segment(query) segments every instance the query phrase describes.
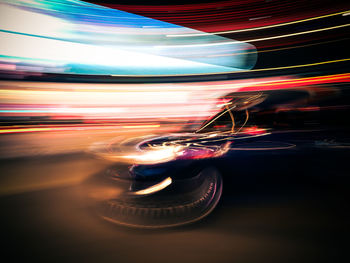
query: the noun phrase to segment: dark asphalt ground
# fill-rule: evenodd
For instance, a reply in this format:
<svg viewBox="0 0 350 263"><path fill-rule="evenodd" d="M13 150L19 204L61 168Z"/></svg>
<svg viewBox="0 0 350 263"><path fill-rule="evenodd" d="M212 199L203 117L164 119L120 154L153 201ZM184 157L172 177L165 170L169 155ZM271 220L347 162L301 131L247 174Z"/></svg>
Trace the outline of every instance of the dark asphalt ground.
<svg viewBox="0 0 350 263"><path fill-rule="evenodd" d="M84 195L81 184L86 179L82 174L91 175L106 168L108 164L89 155L83 154L22 158L1 161L2 186L4 187L7 176L22 173L36 180L63 175L80 178L68 182L47 184L41 189L28 188L1 195L0 200L2 235L2 256L8 255L6 262L163 262L347 262L344 257L348 255L349 219L348 213L349 201L348 149L329 149L300 150L298 154L286 155L279 152L244 154L222 161L221 166L224 183L223 196L214 212L199 222L187 226L160 230L146 230L125 228L104 221L95 215Z"/></svg>

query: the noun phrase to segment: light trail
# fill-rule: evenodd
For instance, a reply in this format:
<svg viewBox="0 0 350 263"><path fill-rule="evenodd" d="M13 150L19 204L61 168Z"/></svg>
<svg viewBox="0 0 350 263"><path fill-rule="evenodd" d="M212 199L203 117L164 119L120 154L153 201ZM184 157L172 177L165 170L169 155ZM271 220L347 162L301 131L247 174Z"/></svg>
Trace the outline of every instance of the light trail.
<svg viewBox="0 0 350 263"><path fill-rule="evenodd" d="M70 131L76 131L87 130L85 131L94 130L100 130L123 129L143 129L148 130L157 128L161 128L159 124L153 125L144 125L140 124L140 125L127 126L115 125L101 125L95 126L81 125L77 125L68 127L64 126L64 127L57 126L45 127L31 127L29 128L25 126L9 128L4 126L2 128L0 125L0 134L26 133L41 132L47 132Z"/></svg>
<svg viewBox="0 0 350 263"><path fill-rule="evenodd" d="M350 58L344 58L342 59L332 60L319 62L304 64L278 67L264 68L258 69L244 70L237 72L238 71L234 71L223 73L217 73L197 74L192 74L180 75L182 74L176 75L143 75L133 76L134 78L149 77L160 77L164 76L168 77L177 76L191 76L212 75L233 74L240 74L248 72L270 71L276 70L291 69L297 68L308 67L309 67L322 65L350 61ZM110 76L117 77L125 77L129 75L112 75Z"/></svg>
<svg viewBox="0 0 350 263"><path fill-rule="evenodd" d="M169 46L171 45L163 46L155 46L155 48L160 48L179 47L185 48L188 47L195 47L216 46L228 45L237 44L241 44L241 42L250 43L254 43L254 42L270 40L284 38L314 33L319 32L336 29L350 26L350 24L344 24L342 25L334 26L330 27L300 32L288 34L269 37L255 39L251 39L239 41L233 41L219 42L202 44L184 45L179 45Z"/></svg>
<svg viewBox="0 0 350 263"><path fill-rule="evenodd" d="M265 29L278 27L290 25L305 22L316 20L329 17L340 15L345 16L349 14L350 14L349 10L346 11L340 12L339 12L326 15L309 18L300 20L282 23L274 25L270 25L266 26L258 27L244 29L234 30L223 31L215 32L211 32L211 34L221 35L222 34L227 34L245 32ZM199 36L203 36L206 34L202 33L198 33L196 34L171 34L165 36L170 37L188 37Z"/></svg>
<svg viewBox="0 0 350 263"><path fill-rule="evenodd" d="M172 181L171 177L168 177L159 183L149 187L145 189L134 192L133 193L133 194L138 195L146 195L161 191L162 190L168 186L172 183Z"/></svg>

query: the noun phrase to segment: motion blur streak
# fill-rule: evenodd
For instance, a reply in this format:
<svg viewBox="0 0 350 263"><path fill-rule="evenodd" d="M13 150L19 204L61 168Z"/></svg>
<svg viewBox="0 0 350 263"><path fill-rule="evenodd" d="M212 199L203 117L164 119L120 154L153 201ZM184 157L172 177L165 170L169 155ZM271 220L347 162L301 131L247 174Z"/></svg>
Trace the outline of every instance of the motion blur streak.
<svg viewBox="0 0 350 263"><path fill-rule="evenodd" d="M219 102L219 98L233 91L239 92L248 91L274 90L301 87L308 85L328 84L342 82L348 82L350 78L350 73L300 78L293 76L287 76L255 79L251 80L235 80L188 83L158 84L131 84L55 83L4 81L0 83L0 115L2 119L6 118L39 117L43 119L51 118L58 119L86 120L90 119L107 120L128 120L141 121L146 119L156 121L184 118L191 120L207 118L218 110L215 106Z"/></svg>
<svg viewBox="0 0 350 263"><path fill-rule="evenodd" d="M167 75L172 74L179 75L209 73L228 72L252 68L256 61L256 50L253 45L246 43L229 39L192 29L133 14L75 0L49 1L19 1L0 0L0 69L16 71L25 71L55 73L88 74L106 75L110 74L121 75ZM165 35L189 33L203 34L199 37L178 39L169 39ZM218 43L226 45L213 49L205 46L209 43ZM183 45L188 45L188 49L183 49ZM192 49L189 44L196 43ZM17 21L18 16L24 21ZM217 54L221 57L213 59ZM162 45L161 49L155 47Z"/></svg>
<svg viewBox="0 0 350 263"><path fill-rule="evenodd" d="M0 200L3 258L11 258L15 262L153 262L181 263L246 262L340 262L348 250L350 185L349 168L350 132L350 1L338 0L162 0L84 0L0 0ZM158 231L128 230L110 223L151 229L180 226L190 222L191 226ZM196 226L191 224L208 216Z"/></svg>
<svg viewBox="0 0 350 263"><path fill-rule="evenodd" d="M113 84L51 83L6 81L0 82L0 116L3 122L7 120L15 120L35 118L42 121L67 120L78 121L91 120L111 122L121 120L141 123L147 120L154 123L139 127L157 127L164 121L173 122L184 118L188 121L200 121L220 111L215 105L222 104L219 98L233 91L237 92L286 89L314 85L346 82L350 81L350 73L300 78L293 76L262 78L251 80L236 80L205 82L162 84ZM18 132L21 130L4 128L0 133ZM22 131L38 131L43 130L50 131L50 128L38 128L37 130L29 129ZM137 128L137 126L125 124L123 128ZM69 126L62 129L71 129Z"/></svg>
<svg viewBox="0 0 350 263"><path fill-rule="evenodd" d="M128 125L129 126L111 125L104 125L94 126L90 125L80 126L74 125L76 126L56 127L55 126L49 127L41 127L25 128L28 126L20 126L16 128L14 127L10 129L7 129L3 127L0 127L0 134L15 133L39 132L46 132L51 131L55 132L60 131L70 131L91 130L95 130L114 129L112 128L118 129L122 128L123 129L138 129L138 130L154 128L158 128L161 126L158 124L156 125L136 125L132 126Z"/></svg>
<svg viewBox="0 0 350 263"><path fill-rule="evenodd" d="M163 181L148 188L134 192L133 194L138 195L145 195L154 193L159 191L165 188L171 184L172 183L172 179L169 177L163 180Z"/></svg>
<svg viewBox="0 0 350 263"><path fill-rule="evenodd" d="M335 29L339 28L346 27L350 26L350 24L346 24L344 25L340 25L332 27L323 28L314 30L306 31L299 32L290 34L276 36L264 38L257 39L245 40L247 42L253 42L269 40L281 38L296 36L300 35L313 33L318 32Z"/></svg>
<svg viewBox="0 0 350 263"><path fill-rule="evenodd" d="M313 17L305 19L288 22L271 25L258 27L249 28L233 30L226 31L212 32L212 34L219 34L217 35L226 34L237 33L242 32L260 30L264 29L273 28L289 25L291 25L304 22L311 21L324 18L340 15L345 16L350 13L347 12L349 11L342 11L344 12L339 12L321 16ZM167 37L178 37L195 36L199 36L203 34L191 34L185 35L187 34L182 35L178 35L172 34L174 35L167 35Z"/></svg>
<svg viewBox="0 0 350 263"><path fill-rule="evenodd" d="M332 27L323 28L314 30L306 31L299 32L290 34L274 36L270 37L254 39L244 40L246 42L255 42L269 40L283 38L301 35L307 34L324 31L329 30L346 27L350 26L350 24L346 24L344 25L340 25ZM179 47L194 47L213 46L219 46L231 44L235 44L238 42L234 41L233 42L215 43L203 44L185 45L179 46L181 45L176 45ZM157 48L163 48L163 46L154 46Z"/></svg>
<svg viewBox="0 0 350 263"><path fill-rule="evenodd" d="M343 1L326 1L298 0L291 2L262 1L258 0L235 1L231 0L225 1L215 1L215 3L202 3L167 5L155 5L151 6L143 5L136 6L134 5L106 3L106 1L100 0L94 1L106 6L135 13L140 14L157 19L207 32L219 34L226 34L259 30L284 26L292 25L305 22L311 22L347 13L349 9L348 4Z"/></svg>

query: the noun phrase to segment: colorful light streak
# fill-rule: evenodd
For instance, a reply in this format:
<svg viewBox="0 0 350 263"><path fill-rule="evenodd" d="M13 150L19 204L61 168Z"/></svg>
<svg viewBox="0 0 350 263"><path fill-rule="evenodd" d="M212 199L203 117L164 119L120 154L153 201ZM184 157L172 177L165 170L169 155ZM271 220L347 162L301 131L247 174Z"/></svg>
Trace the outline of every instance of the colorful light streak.
<svg viewBox="0 0 350 263"><path fill-rule="evenodd" d="M56 2L34 1L13 1L1 0L0 5L0 60L3 70L57 73L88 74L113 74L134 76L135 75L166 75L173 74L178 75L226 72L252 68L256 61L256 53L253 45L237 41L234 46L229 43L222 48L212 49L204 46L184 49L181 43L198 43L196 44L231 42L226 38L208 34L199 38L178 40L172 40L165 37L169 33L201 33L199 31L121 11L79 1L67 0ZM21 23L15 19L22 18L29 23ZM218 58L213 59L210 55L222 55ZM162 49L155 48L160 45L164 45Z"/></svg>
<svg viewBox="0 0 350 263"><path fill-rule="evenodd" d="M160 124L153 124L155 125L149 124L146 125L140 124L136 125L101 125L95 126L87 125L61 126L55 126L51 125L50 127L27 127L28 125L26 126L14 127L9 128L5 126L0 126L0 134L26 133L39 132L47 132L70 131L93 130L102 130L121 129L130 130L128 129L146 130L150 130L158 128L160 128Z"/></svg>
<svg viewBox="0 0 350 263"><path fill-rule="evenodd" d="M224 34L228 34L245 32L252 31L268 29L272 28L276 28L289 25L292 25L305 22L331 17L340 15L344 16L350 12L348 11L343 11L341 12L333 13L325 15L308 18L294 21L275 24L271 25L256 27L232 30L223 31L213 32L210 33L220 35ZM198 34L181 34L183 35L177 34L167 35L167 37L184 37L197 36L201 36L202 34L200 33Z"/></svg>
<svg viewBox="0 0 350 263"><path fill-rule="evenodd" d="M0 116L3 121L7 118L32 117L41 117L47 120L79 120L132 121L138 123L137 125L123 124L125 128L136 129L138 125L144 125L155 128L164 121L169 122L180 120L195 121L199 122L213 115L220 110L216 105L224 105L222 99L227 93L236 92L291 89L308 87L324 84L346 83L350 81L350 73L339 74L311 77L298 78L294 76L288 76L256 79L252 80L238 80L186 83L160 84L124 84L62 83L28 82L4 81L0 83ZM154 123L142 123L146 121Z"/></svg>
<svg viewBox="0 0 350 263"><path fill-rule="evenodd" d="M285 1L283 2L251 0L243 1L230 1L217 1L209 3L189 3L178 5L137 5L115 4L100 4L110 7L143 15L164 21L181 25L216 34L228 34L259 30L283 26L293 25L298 23L309 22L338 15L347 14L349 6L346 4L335 3L331 1L322 1L298 0L291 2ZM178 36L186 36L184 34ZM96 0L94 2L100 2Z"/></svg>

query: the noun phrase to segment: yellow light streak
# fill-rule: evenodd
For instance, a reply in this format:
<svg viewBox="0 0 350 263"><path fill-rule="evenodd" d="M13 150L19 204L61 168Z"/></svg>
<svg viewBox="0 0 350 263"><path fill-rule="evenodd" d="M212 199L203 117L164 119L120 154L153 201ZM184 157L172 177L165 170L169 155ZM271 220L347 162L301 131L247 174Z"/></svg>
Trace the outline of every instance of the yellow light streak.
<svg viewBox="0 0 350 263"><path fill-rule="evenodd" d="M226 104L226 109L227 109L231 119L232 123L231 133L233 133L235 128L235 122L234 117L231 111Z"/></svg>
<svg viewBox="0 0 350 263"><path fill-rule="evenodd" d="M232 109L236 107L235 105L231 107L224 111L219 115L213 119L205 125L196 131L197 134L199 132L211 124L216 120L225 114Z"/></svg>
<svg viewBox="0 0 350 263"><path fill-rule="evenodd" d="M272 25L264 26L260 27L256 27L244 29L234 30L225 31L213 32L209 34L214 34L218 35L225 34L236 33L249 31L260 30L265 29L278 27L295 24L310 21L339 15L345 16L350 14L348 9L347 11L344 11L321 16L315 17L299 20L288 22ZM198 33L196 34L179 34L167 35L167 37L185 37L200 36L204 36L208 34L209 33Z"/></svg>
<svg viewBox="0 0 350 263"><path fill-rule="evenodd" d="M275 36L271 37L262 38L258 39L246 40L242 42L249 42L249 43L253 42L269 40L283 38L295 36L307 34L329 30L345 27L350 26L350 24L343 24L345 25L341 25L330 27L324 28L312 30L300 32L288 34Z"/></svg>
<svg viewBox="0 0 350 263"><path fill-rule="evenodd" d="M280 82L283 84L296 84L305 83L309 82L313 80L317 80L321 81L326 80L330 81L333 80L338 80L343 78L347 78L349 77L349 73L342 73L344 74L339 74L322 77L322 78L318 76L314 77L310 77L301 79L293 80L287 80ZM270 83L264 83L258 85L260 86L275 86L277 81L274 81Z"/></svg>
<svg viewBox="0 0 350 263"><path fill-rule="evenodd" d="M248 70L237 72L234 73L251 72L267 71L272 70L289 69L295 68L306 67L321 65L340 62L350 61L350 58L346 58L344 59L334 60L330 61L326 61L313 63L297 65L287 66L280 67L266 68L258 69Z"/></svg>
<svg viewBox="0 0 350 263"><path fill-rule="evenodd" d="M51 128L22 128L18 129L4 129L0 130L0 134L5 133L12 133L17 132L15 133L22 132L31 132L46 131L50 131L54 129Z"/></svg>
<svg viewBox="0 0 350 263"><path fill-rule="evenodd" d="M249 43L268 40L283 38L301 35L319 32L335 29L340 28L346 27L350 26L350 24L342 24L344 25L340 25L331 27L323 28L312 30L288 34L269 37L254 39L238 41L234 41L220 42L204 44L183 45L175 45L169 46L171 45L163 46L155 46L155 48L159 48L180 47L193 47L214 46L230 45L235 44L241 44L242 42Z"/></svg>
<svg viewBox="0 0 350 263"><path fill-rule="evenodd" d="M161 191L159 190L162 190L168 186L172 183L172 181L171 177L167 177L166 179L159 183L145 189L134 192L133 193L133 194L138 195L146 195Z"/></svg>

